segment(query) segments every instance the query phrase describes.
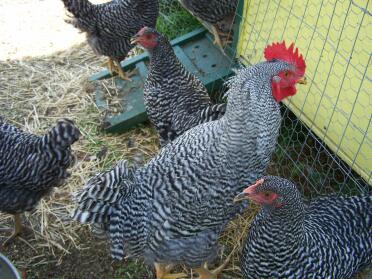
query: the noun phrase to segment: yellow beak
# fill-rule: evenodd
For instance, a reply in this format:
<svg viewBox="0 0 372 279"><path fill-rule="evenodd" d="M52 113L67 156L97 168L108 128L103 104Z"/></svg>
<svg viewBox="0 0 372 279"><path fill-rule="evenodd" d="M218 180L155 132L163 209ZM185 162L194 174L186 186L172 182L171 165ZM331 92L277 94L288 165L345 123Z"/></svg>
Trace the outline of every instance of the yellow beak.
<svg viewBox="0 0 372 279"><path fill-rule="evenodd" d="M131 45L132 44L136 44L137 43L139 38L137 36L133 36L130 40Z"/></svg>
<svg viewBox="0 0 372 279"><path fill-rule="evenodd" d="M307 84L307 80L306 77L304 77L297 81L298 84L306 85Z"/></svg>

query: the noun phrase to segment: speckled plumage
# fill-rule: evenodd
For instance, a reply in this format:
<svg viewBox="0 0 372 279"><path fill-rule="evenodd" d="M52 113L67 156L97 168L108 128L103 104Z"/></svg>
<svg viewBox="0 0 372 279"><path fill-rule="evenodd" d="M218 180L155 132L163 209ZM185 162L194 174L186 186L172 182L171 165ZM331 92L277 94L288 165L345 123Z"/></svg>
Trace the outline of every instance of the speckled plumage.
<svg viewBox="0 0 372 279"><path fill-rule="evenodd" d="M196 16L201 19L211 24L215 24L222 20L228 16L234 15L238 2L238 0L182 0L182 2L187 9Z"/></svg>
<svg viewBox="0 0 372 279"><path fill-rule="evenodd" d="M233 203L234 196L245 187L263 175L265 171L276 143L281 119L278 103L274 100L271 90L271 78L279 72L293 67L284 62L277 61L261 63L251 67L239 70L229 84L227 109L225 115L218 120L202 124L192 128L161 149L160 153L142 167L136 170L132 177L125 175L113 175L117 166L112 170L112 175L105 174L99 179L94 179L94 183L89 182L77 196L78 203L73 218L86 224L93 221L106 223L111 243L112 256L119 259L125 255L137 258L142 258L149 263L183 263L191 267L201 266L205 261L210 261L216 254L218 236L228 221L241 211L243 205ZM121 172L126 173L126 165Z"/></svg>
<svg viewBox="0 0 372 279"><path fill-rule="evenodd" d="M151 28L147 28L145 34L154 34L157 39L157 46L148 50L150 54L150 70L145 83L144 90L144 100L148 117L156 128L160 138L160 142L162 146L170 142L189 129L199 124L218 119L225 113L226 107L226 103L216 104L212 104L206 88L198 78L186 70L176 56L168 40L162 35Z"/></svg>
<svg viewBox="0 0 372 279"><path fill-rule="evenodd" d="M245 279L252 278L324 278L335 279L352 278L360 267L372 261L372 196L356 197L338 197L334 196L315 199L308 204L304 202L295 185L288 180L277 177L266 177L263 184L257 189L272 191L279 194L284 205L278 209L272 206L264 206L256 217L250 229L246 243L242 253L241 265Z"/></svg>
<svg viewBox="0 0 372 279"><path fill-rule="evenodd" d="M77 28L87 33L87 39L89 44L95 52L95 53L109 57L119 62L125 58L132 47L134 47L130 42L130 38L144 26L155 26L158 13L158 0L116 0L106 3L94 5L87 0L62 0L66 8L73 16L71 23Z"/></svg>
<svg viewBox="0 0 372 279"><path fill-rule="evenodd" d="M66 171L74 162L74 158L71 151L71 145L79 138L80 132L71 121L63 119L59 121L48 133L43 136L39 136L27 133L11 125L4 122L0 123L0 211L11 214L15 214L34 209L41 198L49 193L53 187L59 187L70 174Z"/></svg>

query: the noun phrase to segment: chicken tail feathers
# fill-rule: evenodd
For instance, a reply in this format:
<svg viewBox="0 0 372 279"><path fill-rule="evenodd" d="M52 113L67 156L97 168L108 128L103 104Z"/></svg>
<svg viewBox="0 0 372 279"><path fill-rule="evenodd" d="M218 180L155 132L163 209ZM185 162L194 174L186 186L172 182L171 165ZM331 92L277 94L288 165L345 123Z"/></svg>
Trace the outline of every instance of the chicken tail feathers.
<svg viewBox="0 0 372 279"><path fill-rule="evenodd" d="M71 120L67 119L60 119L57 123L42 139L42 145L50 148L51 149L59 149L63 150L67 148L71 145L78 140L81 134L79 130Z"/></svg>
<svg viewBox="0 0 372 279"><path fill-rule="evenodd" d="M73 194L73 199L78 204L72 215L73 219L82 223L92 223L100 226L107 230L108 226L111 221L111 216L119 201L126 197L131 192L133 181L134 169L128 165L127 160L120 160L113 168L98 174L90 179L85 185L84 187Z"/></svg>
<svg viewBox="0 0 372 279"><path fill-rule="evenodd" d="M65 119L60 119L56 124L48 133L41 137L38 143L39 153L41 153L48 158L49 163L50 164L43 166L49 170L49 175L54 177L58 177L62 179L65 179L71 175L66 170L75 164L76 159L71 150L71 145L77 141L81 135L80 131L71 120ZM64 184L56 184L55 188Z"/></svg>

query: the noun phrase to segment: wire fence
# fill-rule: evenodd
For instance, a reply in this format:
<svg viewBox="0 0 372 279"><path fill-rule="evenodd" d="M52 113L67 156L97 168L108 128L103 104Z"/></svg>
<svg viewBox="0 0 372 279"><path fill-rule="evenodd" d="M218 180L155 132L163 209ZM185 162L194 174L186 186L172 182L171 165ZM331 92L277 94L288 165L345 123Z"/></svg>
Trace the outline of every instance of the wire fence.
<svg viewBox="0 0 372 279"><path fill-rule="evenodd" d="M225 52L231 59L231 67L237 67L237 60L246 65L254 64L262 61L264 47L274 41L294 42L304 57L307 64L306 77L308 81L308 86L298 86L298 95L286 101L282 107L283 120L277 148L269 168L269 173L285 177L297 183L305 195L310 197L329 193L352 194L370 192L372 183L372 131L371 127L372 111L371 62L371 33L367 31L371 23L370 1L362 0L309 0L305 1L295 0L288 1L280 0L240 0L235 15L234 24L230 32L233 42L225 46ZM157 27L160 32L168 34L171 40L200 26L195 18L188 16L177 0L160 0L160 19ZM215 100L220 98L226 88L220 89L216 86L214 93ZM174 30L164 29L174 27Z"/></svg>
<svg viewBox="0 0 372 279"><path fill-rule="evenodd" d="M235 14L234 35L233 43L225 47L225 52L231 57L236 58L247 65L256 63L263 60L263 50L267 44L276 41L294 42L304 57L307 64L306 77L308 81L308 86L298 86L298 95L286 101L282 108L283 121L276 151L269 169L269 173L285 177L297 183L305 195L309 197L331 193L346 194L353 194L371 192L372 178L372 136L371 121L372 117L371 56L371 32L367 32L371 24L370 1L362 0L358 1L342 0L326 1L322 0L292 1L241 0ZM231 66L237 65L235 59L231 59Z"/></svg>

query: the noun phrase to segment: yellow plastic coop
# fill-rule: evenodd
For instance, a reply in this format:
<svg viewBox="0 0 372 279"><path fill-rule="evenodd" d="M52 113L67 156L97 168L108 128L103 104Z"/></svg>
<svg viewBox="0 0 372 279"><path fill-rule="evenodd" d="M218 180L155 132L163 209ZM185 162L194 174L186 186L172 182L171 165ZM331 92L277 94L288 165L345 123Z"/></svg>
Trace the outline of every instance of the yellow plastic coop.
<svg viewBox="0 0 372 279"><path fill-rule="evenodd" d="M307 86L298 86L299 93L285 103L305 124L315 132L317 136L327 144L330 149L347 163L372 186L372 130L371 126L372 106L372 71L370 67L372 46L371 37L371 8L370 1L364 0L345 1L335 0L328 1L314 0L307 1L299 0L270 1L252 0L245 0L242 8L237 55L252 64L262 61L263 56L262 51L267 44L276 41L294 42L304 56L307 64L306 78L309 82Z"/></svg>

